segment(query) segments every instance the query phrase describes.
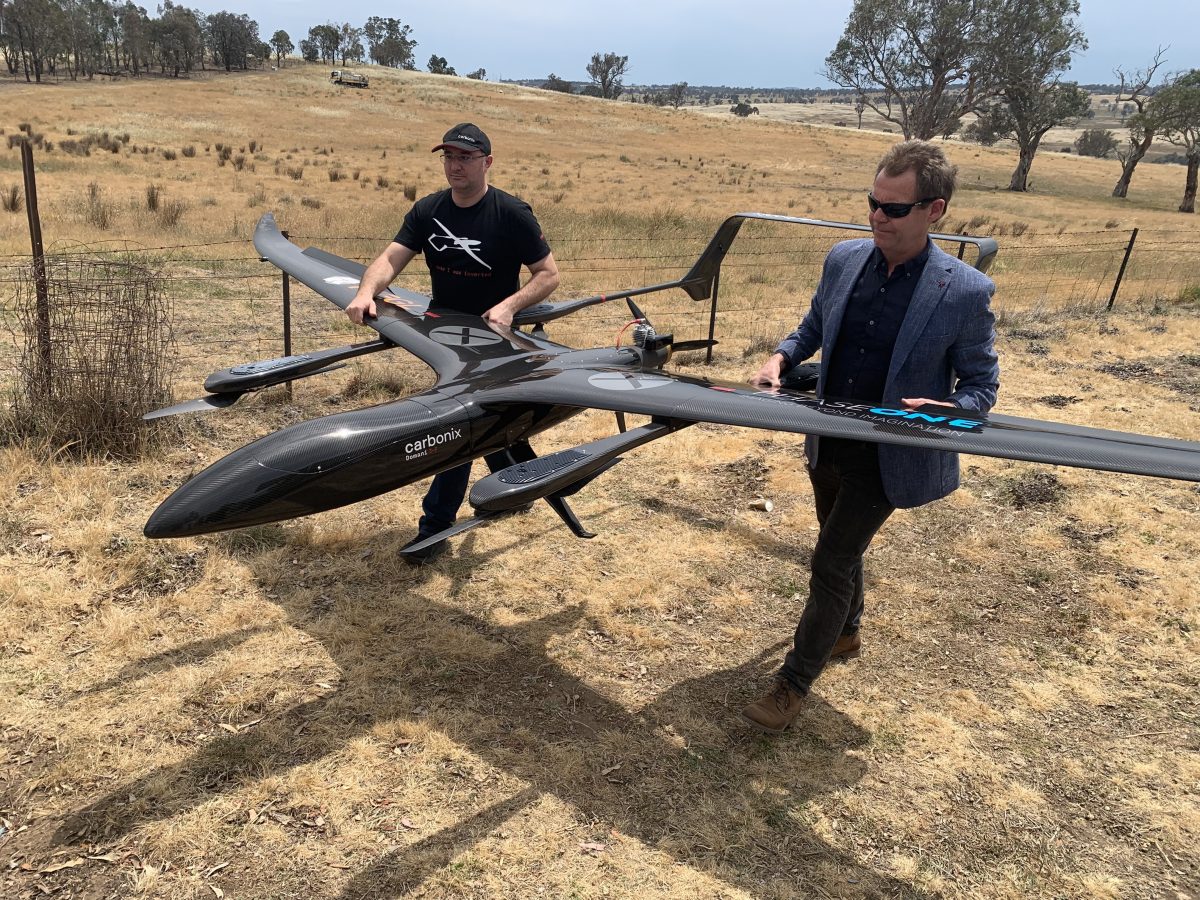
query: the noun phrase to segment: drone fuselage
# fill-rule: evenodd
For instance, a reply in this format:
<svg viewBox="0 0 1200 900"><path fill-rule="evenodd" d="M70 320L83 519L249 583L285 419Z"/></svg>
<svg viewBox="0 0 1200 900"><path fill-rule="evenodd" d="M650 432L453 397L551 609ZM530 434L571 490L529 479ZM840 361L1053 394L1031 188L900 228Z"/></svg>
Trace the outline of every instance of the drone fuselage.
<svg viewBox="0 0 1200 900"><path fill-rule="evenodd" d="M455 382L415 396L362 409L334 414L284 428L230 453L184 483L160 505L144 527L147 538L174 538L264 524L332 509L374 497L525 440L582 411L581 407L538 404L488 404L488 389ZM487 374L493 385L507 385L520 378L538 378L538 369L547 362L593 366L599 362L626 369L642 365L643 355L634 349L619 350L573 351L554 357L538 353L527 354Z"/></svg>
<svg viewBox="0 0 1200 900"><path fill-rule="evenodd" d="M475 402L467 405L434 392L417 397L330 416L284 428L229 454L181 485L153 514L144 529L149 538L172 538L246 527L312 514L364 500L428 477L531 436L581 411L577 408L511 408L491 412Z"/></svg>

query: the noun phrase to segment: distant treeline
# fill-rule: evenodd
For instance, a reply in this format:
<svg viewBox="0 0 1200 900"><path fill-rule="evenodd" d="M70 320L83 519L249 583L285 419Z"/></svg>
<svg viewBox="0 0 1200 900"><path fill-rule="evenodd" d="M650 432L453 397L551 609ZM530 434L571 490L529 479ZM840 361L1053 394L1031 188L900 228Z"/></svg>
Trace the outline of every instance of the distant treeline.
<svg viewBox="0 0 1200 900"><path fill-rule="evenodd" d="M123 3L93 0L0 0L0 53L9 74L40 82L44 76L66 76L73 79L116 74L136 76L153 72L175 76L209 68L228 71L262 67L274 56L277 64L297 49L306 61L342 62L371 60L381 65L415 69L414 48L410 27L393 18L373 16L361 27L327 24L313 26L297 48L286 31L278 30L267 40L261 39L259 24L245 14L224 11L208 14L164 1L157 19L128 0Z"/></svg>

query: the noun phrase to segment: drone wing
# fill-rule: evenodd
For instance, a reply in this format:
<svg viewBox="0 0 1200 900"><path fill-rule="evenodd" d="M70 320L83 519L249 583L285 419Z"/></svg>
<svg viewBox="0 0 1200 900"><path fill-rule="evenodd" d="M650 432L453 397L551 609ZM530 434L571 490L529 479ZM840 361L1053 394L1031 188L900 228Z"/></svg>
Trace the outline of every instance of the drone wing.
<svg viewBox="0 0 1200 900"><path fill-rule="evenodd" d="M491 329L477 316L447 311L431 311L429 296L393 287L380 294L376 304L379 315L364 322L390 342L409 352L433 368L440 383L456 379L484 361L502 360L532 350L562 349L551 343L523 335L515 339L513 334L502 335ZM344 310L355 297L365 266L316 248L301 250L281 234L271 213L267 213L258 222L253 243L262 257L340 308Z"/></svg>
<svg viewBox="0 0 1200 900"><path fill-rule="evenodd" d="M946 407L928 406L916 411L833 400L819 400L810 394L690 377L661 371L651 372L591 368L541 371L509 385L489 390L485 402L530 402L604 409L618 412L647 415L674 424L704 422L844 438L1200 482L1200 443L1000 415L983 415Z"/></svg>

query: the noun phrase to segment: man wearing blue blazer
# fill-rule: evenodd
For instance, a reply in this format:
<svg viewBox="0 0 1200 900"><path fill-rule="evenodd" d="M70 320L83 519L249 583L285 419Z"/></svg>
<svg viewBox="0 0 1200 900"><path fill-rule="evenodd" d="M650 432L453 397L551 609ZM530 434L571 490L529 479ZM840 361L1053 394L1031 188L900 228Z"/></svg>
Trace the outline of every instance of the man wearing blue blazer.
<svg viewBox="0 0 1200 900"><path fill-rule="evenodd" d="M956 171L936 144L909 140L893 146L881 160L868 201L873 238L839 243L829 252L809 312L751 380L777 387L783 374L820 350L818 396L911 409L934 403L987 413L996 400L999 378L990 300L995 286L986 276L936 247L929 238L930 227L943 216L954 191ZM863 556L875 534L895 509L916 507L948 495L959 485L958 457L950 452L809 436L804 443L820 529L812 557L809 597L774 689L742 711L743 718L762 731L781 734L797 716L812 684L830 659L857 657L861 651L860 622L863 610Z"/></svg>

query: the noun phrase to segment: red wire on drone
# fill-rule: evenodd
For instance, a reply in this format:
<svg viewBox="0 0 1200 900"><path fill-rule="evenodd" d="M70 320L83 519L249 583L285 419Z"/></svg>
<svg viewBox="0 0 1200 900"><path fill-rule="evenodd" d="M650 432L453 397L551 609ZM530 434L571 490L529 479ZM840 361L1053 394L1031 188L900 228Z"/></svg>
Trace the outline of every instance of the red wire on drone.
<svg viewBox="0 0 1200 900"><path fill-rule="evenodd" d="M635 318L625 324L618 332L615 345L618 350L621 345L621 338L625 331L632 326L638 324L646 322L644 318Z"/></svg>

